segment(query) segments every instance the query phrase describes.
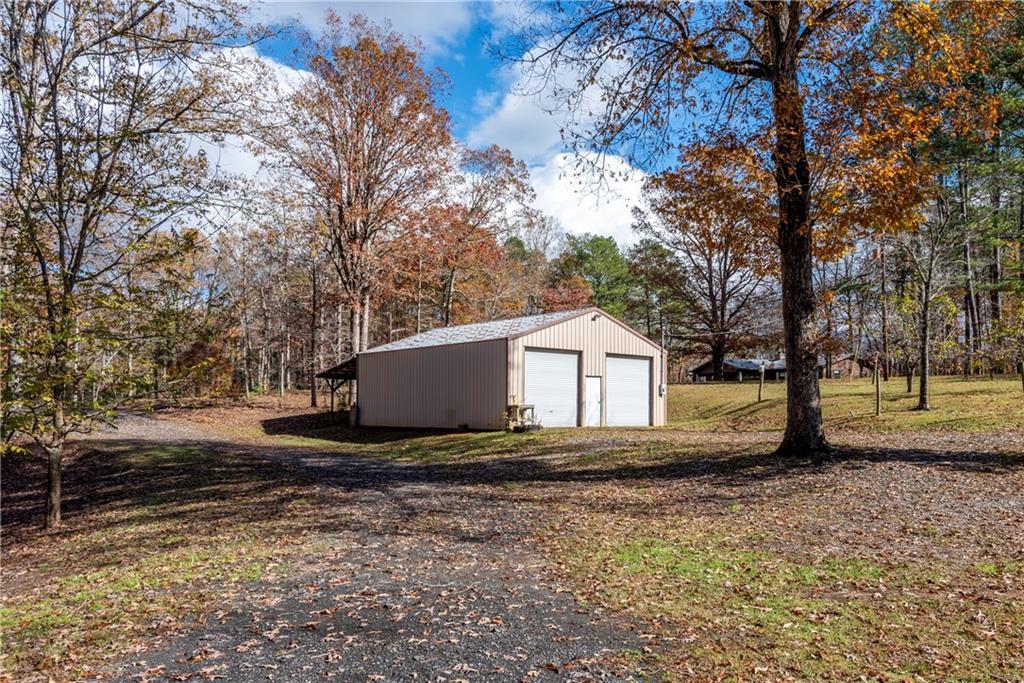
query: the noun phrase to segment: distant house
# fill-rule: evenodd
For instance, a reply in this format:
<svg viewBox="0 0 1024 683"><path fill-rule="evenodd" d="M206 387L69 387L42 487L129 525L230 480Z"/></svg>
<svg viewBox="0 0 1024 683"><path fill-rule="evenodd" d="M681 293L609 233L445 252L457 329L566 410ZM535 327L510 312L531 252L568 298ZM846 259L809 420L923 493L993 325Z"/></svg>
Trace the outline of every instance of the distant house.
<svg viewBox="0 0 1024 683"><path fill-rule="evenodd" d="M766 359L752 359L726 358L723 363L722 381L745 381L758 380L762 363L764 367L766 380L780 380L785 379L786 371L786 363L785 359L770 360ZM714 370L713 363L710 359L689 370L692 382L706 382L714 380ZM819 360L819 377L824 366L823 361Z"/></svg>
<svg viewBox="0 0 1024 683"><path fill-rule="evenodd" d="M831 377L834 379L847 379L853 377L867 377L871 376L874 366L873 359L869 357L857 357L852 354L846 354L833 359L831 366Z"/></svg>

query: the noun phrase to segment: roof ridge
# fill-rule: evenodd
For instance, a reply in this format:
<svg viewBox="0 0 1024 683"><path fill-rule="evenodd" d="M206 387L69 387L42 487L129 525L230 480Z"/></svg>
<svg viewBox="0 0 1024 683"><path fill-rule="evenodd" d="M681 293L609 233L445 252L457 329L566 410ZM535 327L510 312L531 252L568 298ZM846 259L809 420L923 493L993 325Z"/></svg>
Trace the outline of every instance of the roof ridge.
<svg viewBox="0 0 1024 683"><path fill-rule="evenodd" d="M505 339L525 334L536 328L576 316L588 311L593 307L540 313L488 321L481 321L450 326L434 328L368 349L361 353L371 353L464 343ZM521 329L516 324L536 320L536 324L529 324ZM466 332L480 331L480 335L476 337Z"/></svg>

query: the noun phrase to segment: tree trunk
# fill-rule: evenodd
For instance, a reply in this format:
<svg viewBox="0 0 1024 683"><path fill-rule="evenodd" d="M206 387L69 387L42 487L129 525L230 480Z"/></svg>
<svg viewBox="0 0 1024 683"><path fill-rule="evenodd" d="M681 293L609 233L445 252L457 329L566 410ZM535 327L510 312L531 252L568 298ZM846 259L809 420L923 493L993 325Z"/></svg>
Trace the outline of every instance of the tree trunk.
<svg viewBox="0 0 1024 683"><path fill-rule="evenodd" d="M361 334L361 311L357 302L350 310L349 330L351 355L357 354L362 350L360 346Z"/></svg>
<svg viewBox="0 0 1024 683"><path fill-rule="evenodd" d="M57 528L61 522L62 482L62 462L65 440L64 402L65 390L63 386L56 386L51 396L54 403L52 421L53 435L52 440L45 444L44 449L47 459L47 496L45 513L44 528L48 530Z"/></svg>
<svg viewBox="0 0 1024 683"><path fill-rule="evenodd" d="M49 530L57 528L61 523L62 473L62 463L64 440L61 438L44 449L47 457L48 472L47 495L44 528Z"/></svg>
<svg viewBox="0 0 1024 683"><path fill-rule="evenodd" d="M815 456L829 449L822 424L816 347L815 300L812 277L813 264L811 227L808 221L810 197L810 172L806 152L803 104L797 79L796 52L793 42L783 37L782 41L772 45L777 72L773 84L773 110L776 135L774 161L779 210L778 241L781 253L782 306L786 357L787 405L786 430L776 454L797 457ZM789 6L780 6L779 13L791 12Z"/></svg>
<svg viewBox="0 0 1024 683"><path fill-rule="evenodd" d="M919 383L919 400L916 410L930 410L929 394L930 354L930 287L926 282L922 287L922 300L920 332L919 364L921 368Z"/></svg>
<svg viewBox="0 0 1024 683"><path fill-rule="evenodd" d="M906 384L907 386L906 391L909 395L913 390L913 386L914 366L908 361L907 365L906 380Z"/></svg>
<svg viewBox="0 0 1024 683"><path fill-rule="evenodd" d="M284 373L284 389L289 390L292 388L292 363L291 352L292 348L290 331L286 333Z"/></svg>
<svg viewBox="0 0 1024 683"><path fill-rule="evenodd" d="M370 297L369 293L364 293L362 303L361 339L360 345L361 351L370 348L369 341L370 319L371 309Z"/></svg>
<svg viewBox="0 0 1024 683"><path fill-rule="evenodd" d="M453 267L449 272L445 285L443 317L443 323L445 327L450 326L451 314L453 305L455 280L456 276L456 271Z"/></svg>
<svg viewBox="0 0 1024 683"><path fill-rule="evenodd" d="M316 264L314 259L311 268L311 297L309 357L308 361L310 389L310 406L316 408L318 404L317 397L316 374L316 357L318 338L318 293L317 288L318 282Z"/></svg>
<svg viewBox="0 0 1024 683"><path fill-rule="evenodd" d="M1019 198L1017 224L1018 249L1017 250L1018 274L1019 279L1024 281L1024 174L1021 174L1018 179L1019 189L1018 194Z"/></svg>
<svg viewBox="0 0 1024 683"><path fill-rule="evenodd" d="M992 214L992 237L993 241L992 254L992 262L990 266L990 318L993 323L1001 320L1002 304L1002 294L999 288L1002 278L1001 258L1002 260L1001 243L1003 236L1000 223L1001 198L1000 176L998 172L989 180L992 184L991 194ZM1001 157L1000 137L997 130L993 143L996 166L998 170Z"/></svg>
<svg viewBox="0 0 1024 683"><path fill-rule="evenodd" d="M972 250L971 237L968 225L968 204L969 200L967 182L963 168L959 172L959 206L960 218L965 235L962 253L964 262L965 274L965 342L967 354L967 360L965 370L966 375L974 374L974 354L980 347L980 322L972 259Z"/></svg>
<svg viewBox="0 0 1024 683"><path fill-rule="evenodd" d="M360 346L361 336L361 322L362 318L359 304L356 302L350 310L350 344L352 355L356 355L362 350ZM358 380L351 380L349 383L349 407L354 406L358 399Z"/></svg>
<svg viewBox="0 0 1024 683"><path fill-rule="evenodd" d="M416 334L422 333L422 294L423 280L422 276L423 262L423 258L420 254L418 261L416 296Z"/></svg>
<svg viewBox="0 0 1024 683"><path fill-rule="evenodd" d="M278 354L279 359L278 378L278 391L279 397L283 397L285 392L285 376L286 372L285 367L285 350L280 350Z"/></svg>
<svg viewBox="0 0 1024 683"><path fill-rule="evenodd" d="M884 238L880 245L881 291L881 334L882 356L882 364L883 380L888 382L890 378L890 373L888 319L887 284L887 272L885 244Z"/></svg>
<svg viewBox="0 0 1024 683"><path fill-rule="evenodd" d="M724 368L725 346L720 336L716 337L711 346L712 363L713 375L712 379L716 381L721 381L724 377Z"/></svg>

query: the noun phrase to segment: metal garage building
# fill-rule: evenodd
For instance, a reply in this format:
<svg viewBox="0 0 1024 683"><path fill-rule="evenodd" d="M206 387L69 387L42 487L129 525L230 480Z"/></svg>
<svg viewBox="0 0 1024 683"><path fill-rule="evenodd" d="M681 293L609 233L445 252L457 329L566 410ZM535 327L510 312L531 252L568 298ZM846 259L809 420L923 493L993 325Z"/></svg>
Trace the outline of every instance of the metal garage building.
<svg viewBox="0 0 1024 683"><path fill-rule="evenodd" d="M364 351L357 358L359 424L367 426L502 429L507 405L533 405L537 421L546 427L664 425L666 418L665 353L658 345L597 308L592 308L436 329Z"/></svg>

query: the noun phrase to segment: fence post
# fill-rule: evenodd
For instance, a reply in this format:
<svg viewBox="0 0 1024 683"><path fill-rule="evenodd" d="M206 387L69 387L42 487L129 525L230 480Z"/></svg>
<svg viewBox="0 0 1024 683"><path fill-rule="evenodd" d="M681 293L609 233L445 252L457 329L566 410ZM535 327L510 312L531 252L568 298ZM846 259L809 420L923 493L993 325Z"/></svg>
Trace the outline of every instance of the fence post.
<svg viewBox="0 0 1024 683"><path fill-rule="evenodd" d="M764 381L765 371L765 364L763 359L760 364L759 373L758 400L759 404L762 400L762 394Z"/></svg>

